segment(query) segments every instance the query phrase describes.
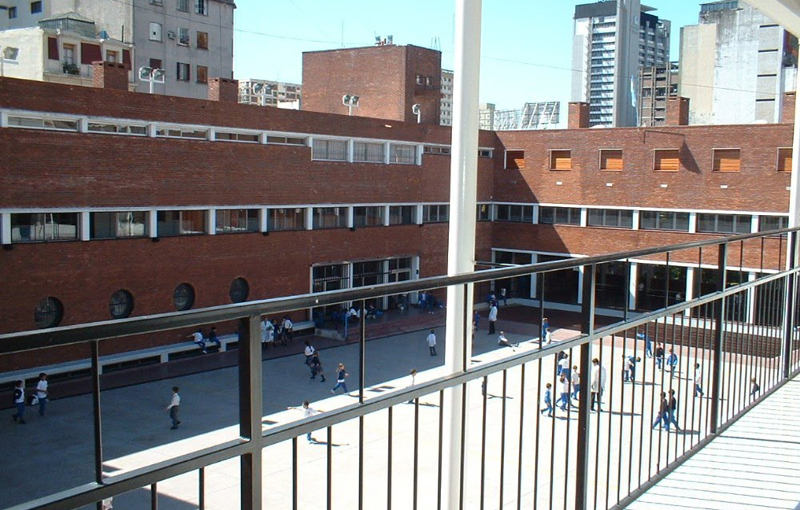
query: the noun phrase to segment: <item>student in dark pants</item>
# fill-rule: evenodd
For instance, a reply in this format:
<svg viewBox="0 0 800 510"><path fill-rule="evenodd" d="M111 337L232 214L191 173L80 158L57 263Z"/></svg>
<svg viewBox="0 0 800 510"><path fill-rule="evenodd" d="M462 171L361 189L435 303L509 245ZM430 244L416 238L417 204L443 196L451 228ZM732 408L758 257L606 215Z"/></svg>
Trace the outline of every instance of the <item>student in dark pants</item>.
<svg viewBox="0 0 800 510"><path fill-rule="evenodd" d="M13 420L21 424L25 424L24 416L25 408L25 399L24 382L21 380L17 380L15 384L13 395L13 399L16 410L16 414L12 415Z"/></svg>
<svg viewBox="0 0 800 510"><path fill-rule="evenodd" d="M344 364L340 363L337 368L337 383L330 392L335 394L337 389L342 386L345 394L347 394L348 390L345 382L345 378L349 375L346 371Z"/></svg>

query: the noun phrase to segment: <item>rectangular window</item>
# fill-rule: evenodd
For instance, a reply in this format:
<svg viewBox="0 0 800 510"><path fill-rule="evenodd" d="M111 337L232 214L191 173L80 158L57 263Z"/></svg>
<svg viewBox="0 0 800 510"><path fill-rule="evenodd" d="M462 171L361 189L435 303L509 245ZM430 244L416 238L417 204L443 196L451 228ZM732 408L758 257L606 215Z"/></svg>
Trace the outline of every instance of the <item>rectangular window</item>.
<svg viewBox="0 0 800 510"><path fill-rule="evenodd" d="M407 225L416 223L416 206L390 206L390 213L389 221L390 225Z"/></svg>
<svg viewBox="0 0 800 510"><path fill-rule="evenodd" d="M90 239L103 239L134 238L147 236L147 212L143 211L129 211L125 212L98 212L90 214Z"/></svg>
<svg viewBox="0 0 800 510"><path fill-rule="evenodd" d="M525 155L523 150L506 150L506 169L525 169Z"/></svg>
<svg viewBox="0 0 800 510"><path fill-rule="evenodd" d="M786 216L774 216L760 215L759 218L759 232L788 228L788 222L789 218Z"/></svg>
<svg viewBox="0 0 800 510"><path fill-rule="evenodd" d="M544 206L539 208L539 218L538 220L540 224L555 224L580 225L581 213L581 208L554 207Z"/></svg>
<svg viewBox="0 0 800 510"><path fill-rule="evenodd" d="M384 222L384 207L380 206L366 206L362 207L354 207L354 226L359 227L382 226Z"/></svg>
<svg viewBox="0 0 800 510"><path fill-rule="evenodd" d="M149 41L155 41L162 42L162 24L154 22L149 22Z"/></svg>
<svg viewBox="0 0 800 510"><path fill-rule="evenodd" d="M322 229L326 229L347 228L348 224L348 207L315 207L313 210L313 229L317 230Z"/></svg>
<svg viewBox="0 0 800 510"><path fill-rule="evenodd" d="M293 137L277 136L267 136L267 144L283 144L305 146L306 144L306 139L304 138Z"/></svg>
<svg viewBox="0 0 800 510"><path fill-rule="evenodd" d="M197 14L204 15L208 15L208 9L207 0L195 0L195 11Z"/></svg>
<svg viewBox="0 0 800 510"><path fill-rule="evenodd" d="M713 172L740 172L740 149L713 149Z"/></svg>
<svg viewBox="0 0 800 510"><path fill-rule="evenodd" d="M278 208L268 210L268 231L280 231L305 230L305 208Z"/></svg>
<svg viewBox="0 0 800 510"><path fill-rule="evenodd" d="M640 228L646 230L666 230L689 231L689 213L679 212L647 211L640 211Z"/></svg>
<svg viewBox="0 0 800 510"><path fill-rule="evenodd" d="M633 210L599 209L588 209L587 225L595 227L628 228L632 228L633 224Z"/></svg>
<svg viewBox="0 0 800 510"><path fill-rule="evenodd" d="M445 204L438 205L427 205L423 206L423 223L436 223L449 221L449 205Z"/></svg>
<svg viewBox="0 0 800 510"><path fill-rule="evenodd" d="M62 241L79 240L79 213L20 213L11 215L11 243L40 242Z"/></svg>
<svg viewBox="0 0 800 510"><path fill-rule="evenodd" d="M181 45L188 46L189 44L189 32L188 28L180 27L178 29L178 44Z"/></svg>
<svg viewBox="0 0 800 510"><path fill-rule="evenodd" d="M147 136L147 130L146 126L140 125L135 125L121 124L102 122L88 122L88 131L96 133L106 133L130 135L143 136Z"/></svg>
<svg viewBox="0 0 800 510"><path fill-rule="evenodd" d="M600 170L617 171L623 170L623 150L600 149Z"/></svg>
<svg viewBox="0 0 800 510"><path fill-rule="evenodd" d="M477 204L477 221L490 221L490 210L491 204Z"/></svg>
<svg viewBox="0 0 800 510"><path fill-rule="evenodd" d="M654 151L654 171L666 171L677 172L680 167L680 153L679 149L659 149Z"/></svg>
<svg viewBox="0 0 800 510"><path fill-rule="evenodd" d="M792 172L793 156L793 148L778 148L778 157L777 170L780 172Z"/></svg>
<svg viewBox="0 0 800 510"><path fill-rule="evenodd" d="M412 145L390 144L390 163L405 164L415 164L416 156L416 147Z"/></svg>
<svg viewBox="0 0 800 510"><path fill-rule="evenodd" d="M206 211L202 210L190 210L186 211L157 211L157 235L160 237L168 237L186 235L200 235L206 233Z"/></svg>
<svg viewBox="0 0 800 510"><path fill-rule="evenodd" d="M451 155L451 150L449 146L437 146L425 145L423 148L423 154L438 155Z"/></svg>
<svg viewBox="0 0 800 510"><path fill-rule="evenodd" d="M69 44L63 44L64 56L64 64L68 66L75 66L75 57L76 49L75 45Z"/></svg>
<svg viewBox="0 0 800 510"><path fill-rule="evenodd" d="M252 134L231 132L227 132L217 131L215 134L215 140L222 141L231 141L251 143L259 143L259 134Z"/></svg>
<svg viewBox="0 0 800 510"><path fill-rule="evenodd" d="M550 170L566 171L567 170L572 170L571 150L550 150Z"/></svg>
<svg viewBox="0 0 800 510"><path fill-rule="evenodd" d="M149 61L149 66L154 69L162 69L162 61L163 60L159 59L150 58Z"/></svg>
<svg viewBox="0 0 800 510"><path fill-rule="evenodd" d="M491 149L479 149L478 153L478 157L481 158L492 158L493 154Z"/></svg>
<svg viewBox="0 0 800 510"><path fill-rule="evenodd" d="M384 163L384 144L380 143L354 142L353 160L357 162L363 162Z"/></svg>
<svg viewBox="0 0 800 510"><path fill-rule="evenodd" d="M35 1L30 3L30 10L31 14L34 14L41 13L43 8L42 7L42 1Z"/></svg>
<svg viewBox="0 0 800 510"><path fill-rule="evenodd" d="M116 51L107 50L106 53L106 61L108 62L115 63L119 61L119 59L118 52Z"/></svg>
<svg viewBox="0 0 800 510"><path fill-rule="evenodd" d="M199 49L208 49L208 33L199 31L196 34L196 47Z"/></svg>
<svg viewBox="0 0 800 510"><path fill-rule="evenodd" d="M208 83L208 67L199 65L196 65L196 79L197 83Z"/></svg>
<svg viewBox="0 0 800 510"><path fill-rule="evenodd" d="M347 161L347 142L342 140L334 140L314 139L313 144L312 159L315 160L342 161Z"/></svg>
<svg viewBox="0 0 800 510"><path fill-rule="evenodd" d="M17 7L13 6L12 7L8 7L8 17L9 19L13 19L17 18Z"/></svg>
<svg viewBox="0 0 800 510"><path fill-rule="evenodd" d="M216 211L215 232L219 234L232 233L258 232L260 229L258 213L258 209L220 209Z"/></svg>
<svg viewBox="0 0 800 510"><path fill-rule="evenodd" d="M157 127L156 132L156 137L183 138L206 140L208 139L208 130L199 130L188 128Z"/></svg>
<svg viewBox="0 0 800 510"><path fill-rule="evenodd" d="M190 77L190 64L187 63L177 62L176 80L181 81L189 81Z"/></svg>
<svg viewBox="0 0 800 510"><path fill-rule="evenodd" d="M177 10L180 11L185 12L189 12L189 0L178 0L177 6Z"/></svg>
<svg viewBox="0 0 800 510"><path fill-rule="evenodd" d="M17 116L8 115L8 126L13 127L53 130L74 131L78 131L78 122L73 120L50 119L33 117Z"/></svg>
<svg viewBox="0 0 800 510"><path fill-rule="evenodd" d="M697 232L714 233L750 233L752 217L748 215L710 214L698 214L698 223Z"/></svg>
<svg viewBox="0 0 800 510"><path fill-rule="evenodd" d="M533 206L498 204L496 207L495 221L506 222L512 222L531 223L533 216Z"/></svg>

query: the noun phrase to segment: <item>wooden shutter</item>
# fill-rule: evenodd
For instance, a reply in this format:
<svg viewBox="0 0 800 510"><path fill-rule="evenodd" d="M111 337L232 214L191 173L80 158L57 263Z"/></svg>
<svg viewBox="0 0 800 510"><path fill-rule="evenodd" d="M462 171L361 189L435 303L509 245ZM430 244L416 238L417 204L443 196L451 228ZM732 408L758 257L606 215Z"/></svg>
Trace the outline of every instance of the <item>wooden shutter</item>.
<svg viewBox="0 0 800 510"><path fill-rule="evenodd" d="M618 171L623 170L623 150L601 150L601 167L600 165L601 170L616 170Z"/></svg>
<svg viewBox="0 0 800 510"><path fill-rule="evenodd" d="M130 70L132 69L131 58L130 50L124 49L123 48L122 57L122 62L125 67L126 70Z"/></svg>
<svg viewBox="0 0 800 510"><path fill-rule="evenodd" d="M713 171L718 172L740 172L740 149L715 149L713 152Z"/></svg>
<svg viewBox="0 0 800 510"><path fill-rule="evenodd" d="M93 44L85 43L81 43L81 64L91 64L95 61L102 61L101 50L101 46Z"/></svg>
<svg viewBox="0 0 800 510"><path fill-rule="evenodd" d="M506 154L506 169L524 169L525 167L524 151L520 150L509 150Z"/></svg>
<svg viewBox="0 0 800 510"><path fill-rule="evenodd" d="M49 37L48 40L48 60L54 60L59 61L59 51L57 38Z"/></svg>
<svg viewBox="0 0 800 510"><path fill-rule="evenodd" d="M778 148L778 165L777 170L780 172L792 172L793 154L793 148Z"/></svg>
<svg viewBox="0 0 800 510"><path fill-rule="evenodd" d="M677 149L666 149L664 150L656 150L655 153L654 170L659 171L678 171L680 167L680 151Z"/></svg>
<svg viewBox="0 0 800 510"><path fill-rule="evenodd" d="M552 150L551 153L551 159L550 170L572 170L571 155L571 150Z"/></svg>

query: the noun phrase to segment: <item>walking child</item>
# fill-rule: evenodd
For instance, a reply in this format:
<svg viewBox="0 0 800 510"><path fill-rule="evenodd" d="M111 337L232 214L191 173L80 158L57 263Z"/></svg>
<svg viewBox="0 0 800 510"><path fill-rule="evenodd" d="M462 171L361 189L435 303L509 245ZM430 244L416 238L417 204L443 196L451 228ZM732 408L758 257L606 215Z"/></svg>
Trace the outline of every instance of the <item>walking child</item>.
<svg viewBox="0 0 800 510"><path fill-rule="evenodd" d="M172 424L171 429L176 430L181 422L179 419L180 398L179 393L179 387L176 386L172 388L173 393L170 404L165 408L169 411Z"/></svg>
<svg viewBox="0 0 800 510"><path fill-rule="evenodd" d="M540 411L541 414L547 413L547 416L552 417L554 416L554 409L552 403L552 387L551 383L546 383L545 388L544 400L545 408Z"/></svg>
<svg viewBox="0 0 800 510"><path fill-rule="evenodd" d="M339 363L337 369L337 383L330 392L334 394L339 387L343 388L344 393L347 394L348 390L346 385L345 378L350 375L346 371L344 363Z"/></svg>
<svg viewBox="0 0 800 510"><path fill-rule="evenodd" d="M12 417L15 422L22 424L27 423L24 419L25 405L25 399L24 382L21 380L16 380L13 396L13 401L16 409L16 413Z"/></svg>
<svg viewBox="0 0 800 510"><path fill-rule="evenodd" d="M428 344L429 350L431 356L437 356L436 347L436 337L435 332L432 328L426 339Z"/></svg>

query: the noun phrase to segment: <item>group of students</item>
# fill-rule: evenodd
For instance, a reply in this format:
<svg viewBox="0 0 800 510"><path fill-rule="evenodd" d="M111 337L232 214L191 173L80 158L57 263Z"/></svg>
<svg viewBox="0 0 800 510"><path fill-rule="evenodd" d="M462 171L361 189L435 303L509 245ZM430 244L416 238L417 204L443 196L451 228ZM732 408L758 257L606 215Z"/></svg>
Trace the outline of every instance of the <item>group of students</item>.
<svg viewBox="0 0 800 510"><path fill-rule="evenodd" d="M38 405L40 416L45 417L47 403L49 399L48 382L48 378L46 373L42 372L39 376L36 389L30 396L26 394L24 380L16 380L12 396L14 407L16 412L12 415L12 419L19 424L27 424L24 418L26 405Z"/></svg>
<svg viewBox="0 0 800 510"><path fill-rule="evenodd" d="M293 323L288 315L284 315L279 325L275 320L271 320L265 317L262 321L260 327L262 345L266 346L273 345L276 340L279 340L283 346L293 339Z"/></svg>
<svg viewBox="0 0 800 510"><path fill-rule="evenodd" d="M576 364L570 368L570 357L563 351L557 356L556 376L558 380L559 398L554 404L561 410L567 412L569 406L576 407L571 401L578 399L581 387L581 375ZM594 358L592 362L591 384L590 388L592 397L590 410L594 411L596 404L598 411L602 411L602 396L605 388L607 376L606 369L601 366L598 359ZM543 402L545 407L539 412L550 417L554 417L553 391L552 384L548 382L545 386L545 390Z"/></svg>

